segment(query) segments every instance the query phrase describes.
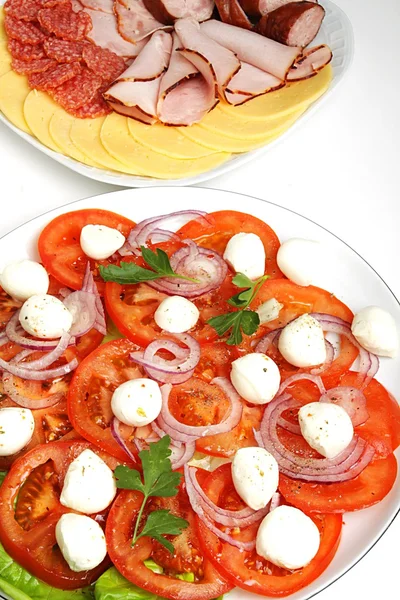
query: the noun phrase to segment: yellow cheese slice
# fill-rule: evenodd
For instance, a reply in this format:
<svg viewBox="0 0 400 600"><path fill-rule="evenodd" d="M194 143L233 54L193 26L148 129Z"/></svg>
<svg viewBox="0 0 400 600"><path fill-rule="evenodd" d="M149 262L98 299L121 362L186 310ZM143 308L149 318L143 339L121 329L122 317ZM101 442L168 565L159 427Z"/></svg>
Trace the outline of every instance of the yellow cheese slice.
<svg viewBox="0 0 400 600"><path fill-rule="evenodd" d="M0 78L0 110L10 122L18 128L27 133L32 133L25 119L23 109L25 100L31 90L26 77L18 74L13 71L9 71Z"/></svg>
<svg viewBox="0 0 400 600"><path fill-rule="evenodd" d="M192 141L183 135L181 131L183 128L163 126L162 124L146 125L132 119L128 119L128 124L129 132L135 140L144 146L172 158L181 159L194 159L212 154L211 150Z"/></svg>
<svg viewBox="0 0 400 600"><path fill-rule="evenodd" d="M91 119L74 119L70 131L70 136L73 143L89 160L99 164L108 169L140 176L141 173L136 169L134 165L130 168L111 155L103 145L100 135L103 124L106 117Z"/></svg>
<svg viewBox="0 0 400 600"><path fill-rule="evenodd" d="M49 128L51 118L58 108L58 105L45 93L34 89L27 95L24 105L24 115L30 129L40 142L49 148L56 152L62 153L61 148L55 143L50 135Z"/></svg>
<svg viewBox="0 0 400 600"><path fill-rule="evenodd" d="M5 74L11 70L11 56L8 50L6 41L1 41L0 39L0 76L4 75Z"/></svg>
<svg viewBox="0 0 400 600"><path fill-rule="evenodd" d="M77 119L65 111L62 107L58 107L50 120L49 131L51 137L56 145L61 149L63 153L72 158L87 165L102 168L102 165L90 159L73 144L70 135L70 131L72 126Z"/></svg>
<svg viewBox="0 0 400 600"><path fill-rule="evenodd" d="M106 116L101 132L101 140L110 154L128 166L138 168L143 175L165 179L176 179L195 175L209 170L223 163L231 156L227 153L216 153L197 159L188 159L182 160L170 158L162 154L153 151L135 141L129 132L127 118L115 113Z"/></svg>
<svg viewBox="0 0 400 600"><path fill-rule="evenodd" d="M248 120L262 120L268 118L287 115L295 110L299 110L317 100L329 87L332 77L332 67L329 65L315 76L309 79L290 84L276 91L258 97L242 105L235 107L221 102L218 107L223 111L238 118L242 118Z"/></svg>
<svg viewBox="0 0 400 600"><path fill-rule="evenodd" d="M8 37L4 27L4 19L5 17L4 8L2 5L0 8L0 40L7 40Z"/></svg>

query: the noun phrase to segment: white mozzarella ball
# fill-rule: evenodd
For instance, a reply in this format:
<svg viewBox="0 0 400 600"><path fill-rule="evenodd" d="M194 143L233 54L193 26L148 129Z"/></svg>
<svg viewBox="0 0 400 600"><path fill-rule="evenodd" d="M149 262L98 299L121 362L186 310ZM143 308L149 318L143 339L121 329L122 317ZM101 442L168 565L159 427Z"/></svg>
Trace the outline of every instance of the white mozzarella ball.
<svg viewBox="0 0 400 600"><path fill-rule="evenodd" d="M260 324L264 324L274 320L278 318L280 311L284 305L278 302L275 298L271 298L259 306L255 311L259 314Z"/></svg>
<svg viewBox="0 0 400 600"><path fill-rule="evenodd" d="M396 324L391 314L385 310L375 306L368 306L357 313L354 317L351 328L353 334L359 343L367 350L379 356L388 357L395 357L398 351L399 341Z"/></svg>
<svg viewBox="0 0 400 600"><path fill-rule="evenodd" d="M137 378L139 379L129 380L122 384L114 391L111 402L111 407L114 414L120 421L128 425L139 427L148 425L158 417L161 411L162 403L162 397L160 388L157 382L146 378Z"/></svg>
<svg viewBox="0 0 400 600"><path fill-rule="evenodd" d="M248 506L255 510L259 510L267 505L278 488L279 478L279 468L276 459L265 449L258 447L248 447L237 450L232 462L232 476L234 485L238 494Z"/></svg>
<svg viewBox="0 0 400 600"><path fill-rule="evenodd" d="M6 407L0 409L0 456L10 456L20 451L30 442L35 428L35 424L32 411L28 409L15 407Z"/></svg>
<svg viewBox="0 0 400 600"><path fill-rule="evenodd" d="M194 327L199 319L199 311L194 303L181 296L171 296L164 299L159 305L154 315L155 323L162 329L171 333L182 333L187 331Z"/></svg>
<svg viewBox="0 0 400 600"><path fill-rule="evenodd" d="M21 308L19 318L20 323L24 330L33 336L40 338L50 338L52 339L61 337L64 332L68 332L71 328L73 320L73 316L61 300L52 295L44 294L42 295L35 295L26 300Z"/></svg>
<svg viewBox="0 0 400 600"><path fill-rule="evenodd" d="M72 513L68 513L61 516L57 523L55 533L57 542L62 554L72 571L76 572L87 571L96 567L106 558L107 550L105 536L101 526L91 518L86 516Z"/></svg>
<svg viewBox="0 0 400 600"><path fill-rule="evenodd" d="M92 514L99 512L107 508L113 500L117 491L115 479L112 471L101 458L89 449L85 449L70 465L66 474L63 487L60 498L61 504L72 509L83 513Z"/></svg>
<svg viewBox="0 0 400 600"><path fill-rule="evenodd" d="M284 358L291 364L297 367L306 367L319 365L324 363L326 359L326 348L323 328L315 318L308 314L304 314L285 326L280 335L278 343L279 350Z"/></svg>
<svg viewBox="0 0 400 600"><path fill-rule="evenodd" d="M242 232L235 235L228 241L223 257L235 272L242 273L252 280L258 279L264 275L265 269L265 250L261 239L255 233L246 233Z"/></svg>
<svg viewBox="0 0 400 600"><path fill-rule="evenodd" d="M320 533L314 522L300 510L283 504L265 516L257 532L256 543L256 550L258 554L277 566L292 570L304 567L316 556L320 543Z"/></svg>
<svg viewBox="0 0 400 600"><path fill-rule="evenodd" d="M102 225L89 224L82 228L80 238L80 244L83 251L87 256L95 260L102 260L107 259L123 246L125 242L125 238L117 229Z"/></svg>
<svg viewBox="0 0 400 600"><path fill-rule="evenodd" d="M320 243L315 241L298 238L292 238L283 243L280 247L277 254L277 261L279 268L284 274L288 278L295 283L302 286L310 286L318 277L322 267L322 249Z"/></svg>
<svg viewBox="0 0 400 600"><path fill-rule="evenodd" d="M280 384L280 374L279 369L275 362L265 354L259 353L251 353L239 358L232 362L232 368L230 376L233 385L240 396L249 402L256 404L265 404L271 401L278 391Z"/></svg>
<svg viewBox="0 0 400 600"><path fill-rule="evenodd" d="M38 294L46 294L49 286L49 277L44 267L40 264L34 261L28 259L11 263L6 266L0 276L0 284L4 291L17 300L23 302L32 296Z"/></svg>
<svg viewBox="0 0 400 600"><path fill-rule="evenodd" d="M351 419L348 414L341 406L332 403L314 402L306 405L300 408L298 415L299 422L302 434L310 446L316 450L323 456L327 458L334 458L344 450L350 443L354 435L354 431Z"/></svg>

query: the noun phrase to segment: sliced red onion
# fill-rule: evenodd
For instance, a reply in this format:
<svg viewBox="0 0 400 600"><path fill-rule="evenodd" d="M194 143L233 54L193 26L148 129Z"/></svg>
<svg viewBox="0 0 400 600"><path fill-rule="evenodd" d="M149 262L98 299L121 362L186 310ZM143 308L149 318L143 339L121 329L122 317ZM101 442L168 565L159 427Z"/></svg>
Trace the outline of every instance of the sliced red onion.
<svg viewBox="0 0 400 600"><path fill-rule="evenodd" d="M283 497L282 496L279 492L275 492L277 493L274 493L271 499L270 504L269 512L271 512L277 508L282 504Z"/></svg>
<svg viewBox="0 0 400 600"><path fill-rule="evenodd" d="M364 423L368 420L369 416L366 397L362 391L356 388L348 386L341 386L331 389L321 396L320 402L333 403L342 407L349 415L352 421L354 428Z"/></svg>
<svg viewBox="0 0 400 600"><path fill-rule="evenodd" d="M55 349L48 352L39 358L35 360L28 362L24 363L24 368L28 370L41 370L45 369L51 365L61 357L64 353L70 344L71 336L68 332L64 332L61 337L57 346ZM18 360L15 360L21 355L17 355L12 362L18 363L26 357L26 354ZM35 351L29 351L29 355L30 354Z"/></svg>
<svg viewBox="0 0 400 600"><path fill-rule="evenodd" d="M9 340L5 330L0 333L0 346L1 346L7 343Z"/></svg>
<svg viewBox="0 0 400 600"><path fill-rule="evenodd" d="M6 326L6 334L9 340L14 343L23 348L41 351L45 351L54 350L57 346L60 340L53 340L31 339L26 337L26 333L19 324L19 317L20 309L11 317Z"/></svg>
<svg viewBox="0 0 400 600"><path fill-rule="evenodd" d="M51 395L46 398L34 399L21 394L18 390L18 384L15 382L14 375L4 372L2 378L3 390L6 395L10 397L11 400L21 407L24 408L33 410L38 409L48 408L58 403L65 395L63 392L58 392Z"/></svg>
<svg viewBox="0 0 400 600"><path fill-rule="evenodd" d="M272 345L272 344L276 344L283 329L284 328L280 328L271 331L261 338L255 347L255 352L267 354L268 351Z"/></svg>
<svg viewBox="0 0 400 600"><path fill-rule="evenodd" d="M35 370L26 368L26 366L20 366L18 363L20 359L18 354L12 361L8 362L0 358L0 370L10 373L23 379L30 380L43 381L58 378L70 373L78 366L78 361L75 357L73 360L66 364L56 368L44 370Z"/></svg>
<svg viewBox="0 0 400 600"><path fill-rule="evenodd" d="M321 378L319 376L301 372L293 375L287 378L281 385L276 396L280 397L283 393L285 389L293 383L299 380L304 380L304 379L312 381L318 388L321 394L325 394L325 388Z"/></svg>
<svg viewBox="0 0 400 600"><path fill-rule="evenodd" d="M70 331L73 336L80 337L90 331L95 325L97 316L96 307L96 301L95 296L91 293L83 291L75 291L68 295L64 300L64 304L72 314L73 318L72 326Z"/></svg>
<svg viewBox="0 0 400 600"><path fill-rule="evenodd" d="M195 452L195 442L187 442L186 444L182 444L181 448L175 447L170 449L172 450L171 461L173 470L177 470L184 466L192 459ZM175 451L175 456L173 455ZM176 453L179 452L179 454Z"/></svg>
<svg viewBox="0 0 400 600"><path fill-rule="evenodd" d="M135 463L138 461L135 456L131 451L124 440L121 433L120 428L121 423L115 416L110 423L110 427L111 433L114 439L118 444L125 452L130 460Z"/></svg>
<svg viewBox="0 0 400 600"><path fill-rule="evenodd" d="M150 425L151 425L153 432L160 438L164 437L165 435L169 435L161 426L155 422L157 421L153 421ZM175 439L171 439L171 444L172 442L174 446L179 447L184 443L180 441Z"/></svg>
<svg viewBox="0 0 400 600"><path fill-rule="evenodd" d="M156 229L152 232L151 237L151 242L154 244L165 242L172 241L180 242L181 241L178 235L175 233L171 231L163 229Z"/></svg>
<svg viewBox="0 0 400 600"><path fill-rule="evenodd" d="M277 423L278 425L279 426L285 430L290 432L296 435L302 435L300 425L297 423L293 423L289 421L282 416L280 416Z"/></svg>
<svg viewBox="0 0 400 600"><path fill-rule="evenodd" d="M58 294L57 294L60 298L64 299L74 292L70 289L66 287L63 287L58 290Z"/></svg>
<svg viewBox="0 0 400 600"><path fill-rule="evenodd" d="M311 369L310 372L313 375L319 375L323 373L329 369L333 362L335 353L333 345L327 340L325 340L326 358L323 364L318 367Z"/></svg>
<svg viewBox="0 0 400 600"><path fill-rule="evenodd" d="M95 299L95 306L96 316L95 321L93 327L102 334L105 335L107 334L107 329L105 313L101 297L99 293L92 273L90 267L90 263L88 260L87 264L81 291L86 292L93 295Z"/></svg>

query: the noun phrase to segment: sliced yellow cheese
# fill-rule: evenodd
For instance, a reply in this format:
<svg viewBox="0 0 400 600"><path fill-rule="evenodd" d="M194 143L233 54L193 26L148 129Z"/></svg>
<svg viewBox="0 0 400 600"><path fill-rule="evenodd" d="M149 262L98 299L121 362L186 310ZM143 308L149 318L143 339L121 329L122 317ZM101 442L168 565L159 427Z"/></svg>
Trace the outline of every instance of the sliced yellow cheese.
<svg viewBox="0 0 400 600"><path fill-rule="evenodd" d="M55 144L61 149L63 153L78 161L91 166L102 168L102 165L91 160L73 144L70 135L70 131L72 126L77 119L65 111L62 107L58 107L58 109L52 116L49 127L49 133Z"/></svg>
<svg viewBox="0 0 400 600"><path fill-rule="evenodd" d="M181 128L165 126L161 124L146 125L132 119L128 119L128 125L129 131L133 138L144 146L172 158L181 159L191 159L203 157L212 154L211 150L194 142L182 135Z"/></svg>
<svg viewBox="0 0 400 600"><path fill-rule="evenodd" d="M174 159L153 151L135 141L129 132L127 118L115 113L106 117L101 132L101 140L109 153L129 167L137 167L143 175L165 179L174 179L191 176L207 171L223 163L231 156L227 153L215 153L196 159L188 159L182 160Z"/></svg>
<svg viewBox="0 0 400 600"><path fill-rule="evenodd" d="M235 107L221 102L219 106L221 110L238 118L242 118L246 120L262 120L268 118L287 115L295 110L299 110L317 100L329 87L332 77L332 67L329 65L315 76L309 79L290 84L276 91L258 97L242 105Z"/></svg>
<svg viewBox="0 0 400 600"><path fill-rule="evenodd" d="M25 119L23 110L25 100L31 90L26 77L18 74L13 71L9 71L0 78L0 110L13 125L27 133L32 133Z"/></svg>
<svg viewBox="0 0 400 600"><path fill-rule="evenodd" d="M99 164L104 168L135 175L141 174L133 165L131 169L117 159L112 156L103 145L100 135L102 127L106 117L91 119L74 119L70 131L70 137L73 143L89 160Z"/></svg>
<svg viewBox="0 0 400 600"><path fill-rule="evenodd" d="M4 27L4 19L5 17L4 8L2 5L0 8L0 40L7 40L8 37Z"/></svg>
<svg viewBox="0 0 400 600"><path fill-rule="evenodd" d="M51 118L58 108L58 105L45 93L34 89L27 95L24 105L24 115L30 129L40 142L49 148L56 152L62 153L61 148L55 143L50 135L49 129Z"/></svg>
<svg viewBox="0 0 400 600"><path fill-rule="evenodd" d="M1 41L0 39L0 77L10 71L11 71L11 56L8 50L6 41Z"/></svg>

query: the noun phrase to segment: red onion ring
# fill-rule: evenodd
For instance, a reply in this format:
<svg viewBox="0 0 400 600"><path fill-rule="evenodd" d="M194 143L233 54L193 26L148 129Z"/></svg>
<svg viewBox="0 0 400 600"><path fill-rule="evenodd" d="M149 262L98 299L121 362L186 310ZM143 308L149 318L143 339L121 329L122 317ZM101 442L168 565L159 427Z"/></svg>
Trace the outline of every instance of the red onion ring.
<svg viewBox="0 0 400 600"><path fill-rule="evenodd" d="M5 330L0 333L0 346L4 345L5 344L9 341L8 337L5 331Z"/></svg>
<svg viewBox="0 0 400 600"><path fill-rule="evenodd" d="M68 332L63 332L57 346L54 350L48 352L43 356L37 359L30 362L24 363L24 368L28 370L38 370L40 371L48 367L58 360L64 353L70 344L71 336ZM31 354L35 351L28 351L29 354L24 353L21 357L22 353L21 353L14 358L12 362L19 363L30 354Z"/></svg>
<svg viewBox="0 0 400 600"><path fill-rule="evenodd" d="M124 440L121 433L120 428L121 422L115 417L111 420L110 427L111 433L113 438L124 451L129 459L136 464L137 460L136 457L131 451Z"/></svg>
<svg viewBox="0 0 400 600"><path fill-rule="evenodd" d="M24 408L33 410L38 409L48 408L58 403L65 395L63 392L58 392L53 394L46 398L36 399L25 396L20 393L17 385L12 374L4 372L2 377L3 389L5 394L9 396L12 401L21 407Z"/></svg>
<svg viewBox="0 0 400 600"><path fill-rule="evenodd" d="M357 388L346 386L340 386L331 389L321 396L319 402L333 403L342 407L349 415L352 421L354 428L368 421L369 415L367 408L367 401L363 392Z"/></svg>
<svg viewBox="0 0 400 600"><path fill-rule="evenodd" d="M195 452L195 442L186 442L188 443L182 444L181 449L175 446L175 450L177 450L180 452L179 455L175 455L175 457L171 456L171 461L173 470L177 470L184 466L186 466L188 462L192 459ZM174 448L171 448L172 452L174 452Z"/></svg>
<svg viewBox="0 0 400 600"><path fill-rule="evenodd" d="M276 344L283 329L283 327L271 331L261 338L255 347L255 352L262 353L266 354L270 348L272 344Z"/></svg>
<svg viewBox="0 0 400 600"><path fill-rule="evenodd" d="M283 393L286 388L296 381L304 379L312 381L318 388L321 394L324 394L326 391L323 383L321 378L317 375L313 375L305 372L300 372L302 373L297 373L289 377L281 384L276 397L280 397Z"/></svg>
<svg viewBox="0 0 400 600"><path fill-rule="evenodd" d="M277 508L282 504L282 499L283 499L280 493L278 492L277 492L273 494L273 495L270 502L270 507L269 512L271 512Z"/></svg>
<svg viewBox="0 0 400 600"><path fill-rule="evenodd" d="M9 341L13 342L22 348L30 349L44 352L45 351L54 350L57 346L59 342L58 340L48 340L50 341L35 339L31 339L27 337L25 332L19 324L19 316L20 310L18 310L7 323L5 331ZM75 344L75 340L71 338L71 345Z"/></svg>
<svg viewBox="0 0 400 600"><path fill-rule="evenodd" d="M332 364L334 360L335 353L333 345L327 340L325 340L326 358L323 364L317 367L310 370L311 375L319 375L323 373L329 369Z"/></svg>
<svg viewBox="0 0 400 600"><path fill-rule="evenodd" d="M37 370L29 369L24 366L21 366L17 363L22 360L18 354L12 361L8 362L0 358L0 370L1 370L26 380L32 380L41 381L58 378L68 374L74 370L78 365L78 361L75 357L73 360L66 364L56 368L44 370Z"/></svg>
<svg viewBox="0 0 400 600"><path fill-rule="evenodd" d="M81 290L73 292L66 297L63 302L73 316L73 323L70 331L73 336L80 337L90 331L95 325L97 316L96 307L96 300L93 294Z"/></svg>
<svg viewBox="0 0 400 600"><path fill-rule="evenodd" d="M105 335L107 334L107 327L105 313L101 297L99 293L92 273L90 269L90 262L88 261L87 263L81 291L86 292L94 295L95 301L95 306L96 316L95 321L93 327L102 334Z"/></svg>

